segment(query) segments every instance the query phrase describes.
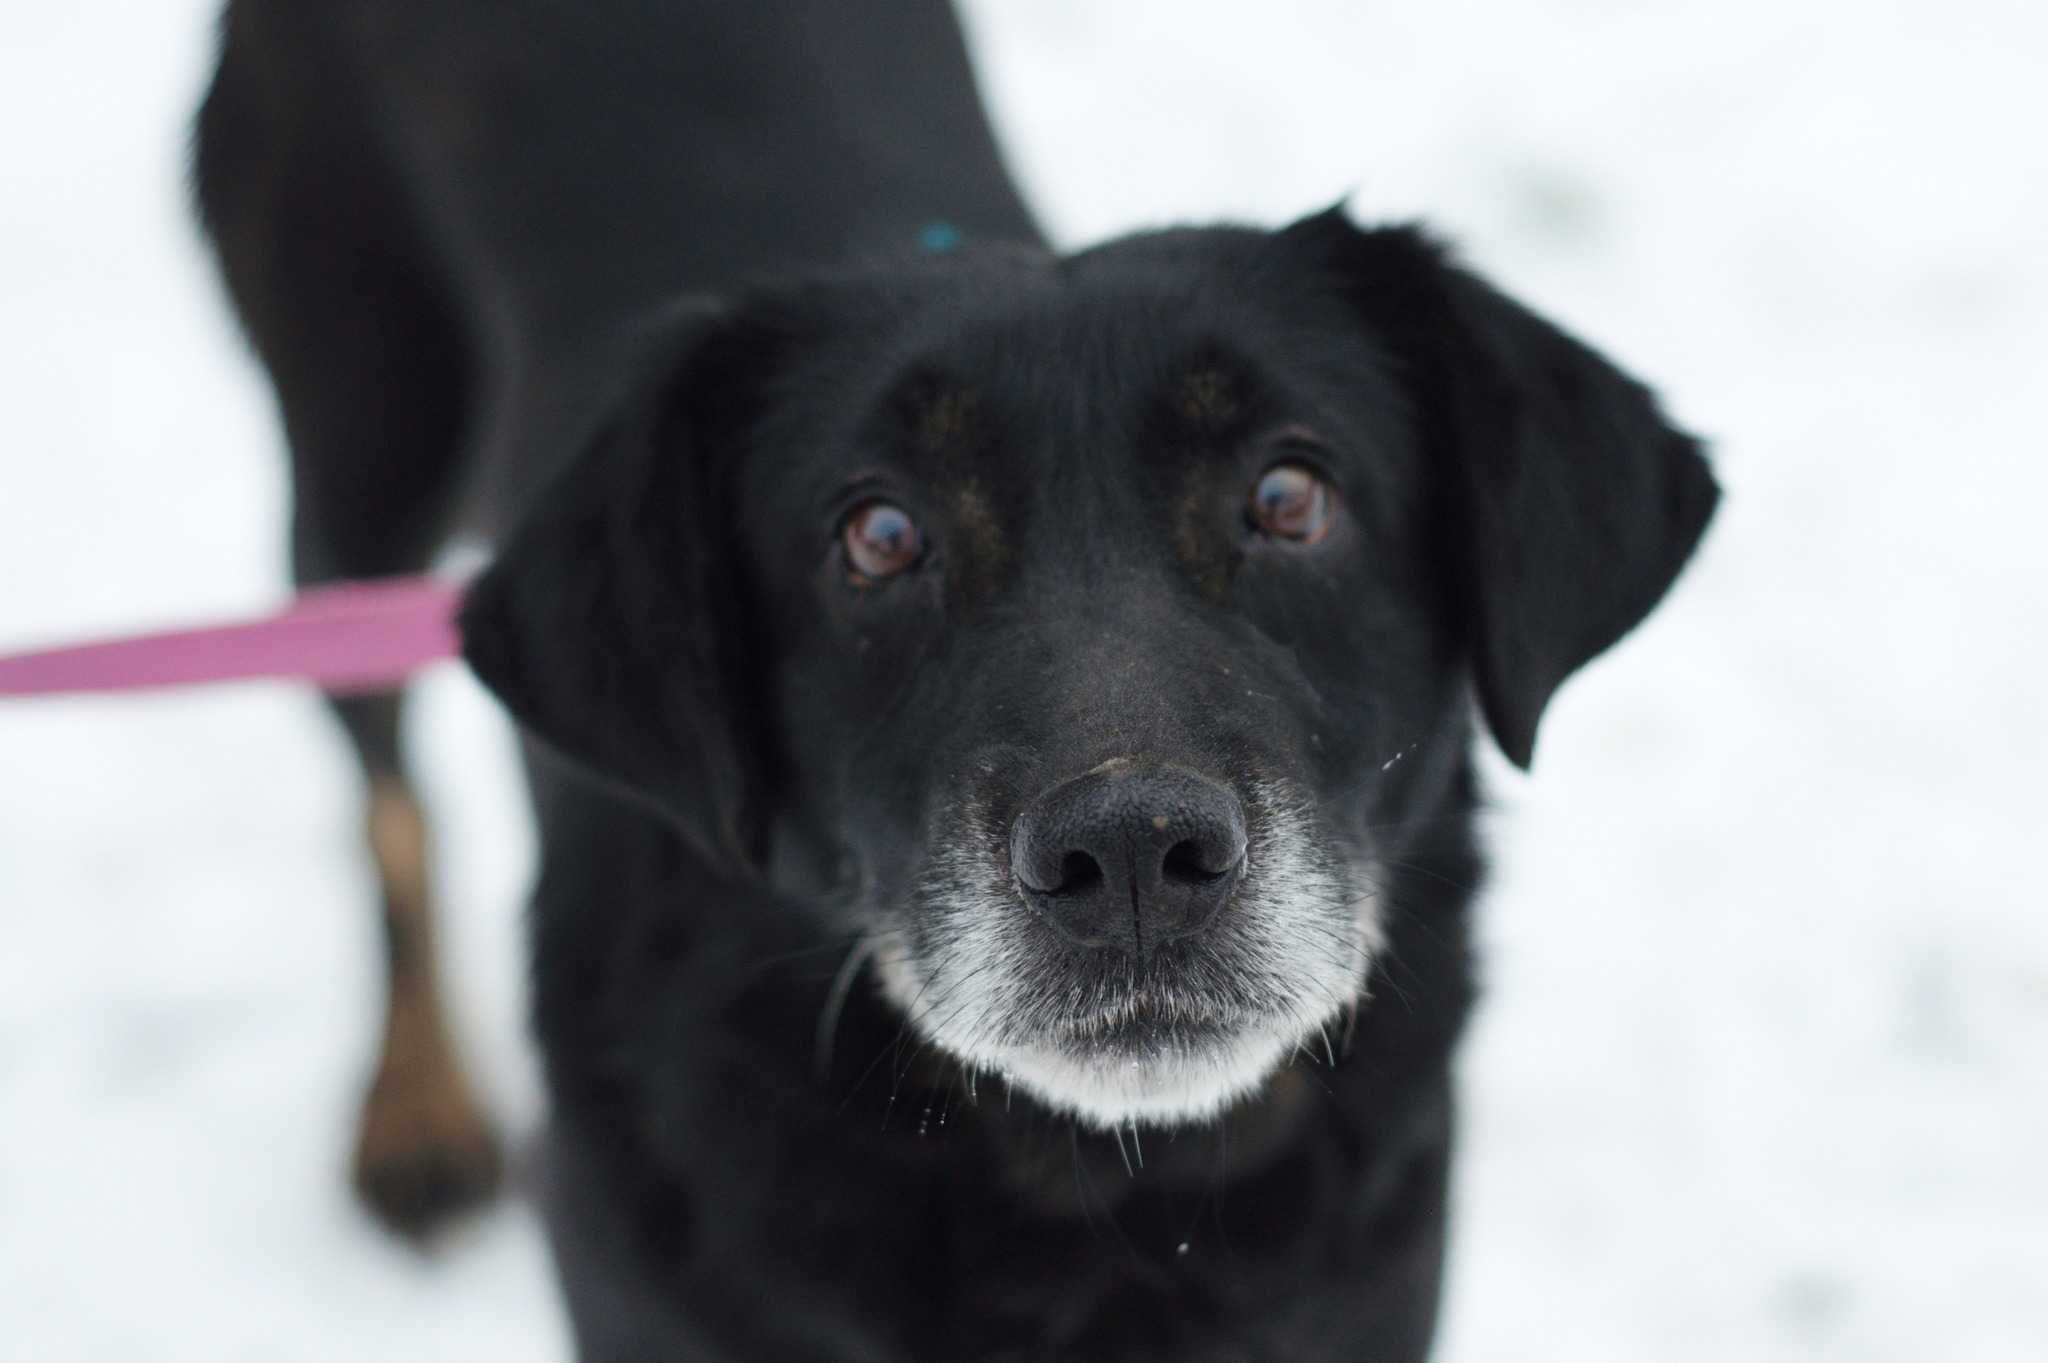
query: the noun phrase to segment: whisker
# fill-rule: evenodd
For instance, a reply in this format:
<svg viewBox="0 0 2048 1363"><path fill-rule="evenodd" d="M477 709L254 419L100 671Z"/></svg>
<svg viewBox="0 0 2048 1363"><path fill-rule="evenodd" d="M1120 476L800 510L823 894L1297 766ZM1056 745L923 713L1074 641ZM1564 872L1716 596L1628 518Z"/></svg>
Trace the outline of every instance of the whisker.
<svg viewBox="0 0 2048 1363"><path fill-rule="evenodd" d="M817 1026L814 1042L814 1071L819 1083L829 1079L837 1028L853 984L863 966L879 947L873 938L862 938L854 944L835 975Z"/></svg>
<svg viewBox="0 0 2048 1363"><path fill-rule="evenodd" d="M781 965L796 961L840 951L845 945L845 938L836 934L832 939L805 947L758 958L748 964L748 979L751 980Z"/></svg>
<svg viewBox="0 0 2048 1363"><path fill-rule="evenodd" d="M1480 887L1476 881L1467 881L1449 875L1416 861L1398 858L1380 858L1381 863L1390 870L1423 876L1436 881L1450 888L1469 894L1477 893Z"/></svg>
<svg viewBox="0 0 2048 1363"><path fill-rule="evenodd" d="M1102 1238L1100 1228L1096 1226L1089 1208L1078 1145L1078 1123L1069 1121L1071 1163L1074 1175L1077 1201L1082 1211L1085 1223L1098 1241Z"/></svg>
<svg viewBox="0 0 2048 1363"><path fill-rule="evenodd" d="M1111 1132L1114 1137L1128 1177L1134 1178L1134 1172L1129 1152L1125 1146L1121 1126L1111 1127Z"/></svg>

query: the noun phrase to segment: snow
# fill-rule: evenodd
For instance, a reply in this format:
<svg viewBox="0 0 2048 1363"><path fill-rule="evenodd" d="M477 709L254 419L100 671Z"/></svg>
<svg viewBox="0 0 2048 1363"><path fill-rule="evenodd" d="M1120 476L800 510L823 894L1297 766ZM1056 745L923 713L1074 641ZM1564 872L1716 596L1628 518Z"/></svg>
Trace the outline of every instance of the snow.
<svg viewBox="0 0 2048 1363"><path fill-rule="evenodd" d="M1491 761L1500 867L1484 910L1488 993L1460 1069L1466 1116L1443 1360L2035 1360L2048 1343L2048 912L2033 879L2045 814L2042 399L2048 383L2048 164L2040 148L2048 10L2016 3L1620 3L1266 6L977 0L971 24L1019 169L1065 241L1180 219L1282 220L1349 194L1361 218L1426 214L1499 279L1655 380L1679 416L1713 438L1729 496L1701 562L1650 625L1568 687L1547 721L1533 778ZM509 1205L422 1257L368 1227L343 1188L354 1087L370 1057L377 943L356 843L357 780L311 698L269 685L142 699L0 706L0 1355L29 1361L564 1357L568 1344L530 1214ZM283 586L281 463L272 405L227 316L183 206L181 152L208 55L207 3L14 5L0 88L0 648L270 604ZM498 1109L530 1127L540 1101L520 1026L519 898L533 854L505 730L471 682L449 670L425 688L421 740L465 1030Z"/></svg>

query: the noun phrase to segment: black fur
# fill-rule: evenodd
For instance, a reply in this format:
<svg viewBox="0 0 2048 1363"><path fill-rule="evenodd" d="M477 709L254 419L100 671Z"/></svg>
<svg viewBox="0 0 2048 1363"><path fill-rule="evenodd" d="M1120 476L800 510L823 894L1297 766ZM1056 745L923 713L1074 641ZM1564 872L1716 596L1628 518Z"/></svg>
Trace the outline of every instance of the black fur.
<svg viewBox="0 0 2048 1363"><path fill-rule="evenodd" d="M1652 608L1692 550L1717 496L1698 449L1608 362L1462 271L1415 229L1358 230L1333 211L1272 234L1231 228L1154 233L1061 259L1042 247L995 160L949 15L935 5L384 4L236 4L199 151L207 215L286 406L310 517L453 524L446 486L524 512L464 612L469 660L531 733L545 857L533 915L536 1016L552 1101L546 1203L581 1351L589 1359L1420 1359L1434 1326L1452 1125L1447 1063L1470 999L1466 906L1482 872L1473 837L1472 694L1508 755L1526 765L1550 694ZM1217 924L1142 954L1049 931L1010 878L1009 828L1049 789L1123 767L1198 773L1235 794L1253 848ZM1315 1016L1293 1056L1215 1120L1108 1132L1061 1115L1056 1081L1021 1060L1009 1088L985 1055L1203 1056L1245 1027ZM1310 463L1336 491L1335 529L1313 546L1263 537L1245 518L1246 491L1273 462ZM917 568L879 584L848 572L837 533L849 509L878 497L906 508L928 543ZM941 217L965 229L965 250L920 257L915 234ZM744 284L798 267L837 267L821 283ZM407 429L366 434L364 404ZM410 460L385 481L351 461ZM1363 995L1320 995L1355 968ZM297 350L359 360L294 366Z"/></svg>

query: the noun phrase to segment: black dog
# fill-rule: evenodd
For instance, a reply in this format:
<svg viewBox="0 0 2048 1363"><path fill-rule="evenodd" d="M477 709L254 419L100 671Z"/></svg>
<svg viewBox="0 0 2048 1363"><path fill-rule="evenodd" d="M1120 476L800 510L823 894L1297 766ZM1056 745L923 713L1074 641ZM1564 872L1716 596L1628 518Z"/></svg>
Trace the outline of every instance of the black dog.
<svg viewBox="0 0 2048 1363"><path fill-rule="evenodd" d="M1280 1360L1421 1358L1435 1317L1451 1120L1447 1062L1470 998L1465 908L1476 880L1471 696L1509 757L1526 765L1553 689L1650 610L1691 552L1717 497L1699 450L1609 363L1457 268L1412 228L1360 231L1332 212L1283 229L1161 232L1060 259L1043 249L996 159L951 17L940 5L312 3L234 4L221 72L201 119L200 194L239 304L279 388L296 462L299 560L307 577L415 567L453 524L518 522L464 613L469 660L527 728L545 851L535 910L536 1011L553 1106L545 1172L549 1221L582 1352L593 1360ZM394 1033L451 1079L429 980L391 701L343 709L372 775L394 946ZM369 1191L414 1224L482 1183L477 1127L409 1119L403 1159L366 1162ZM834 282L758 287L719 307L679 296L828 265ZM938 223L961 250L917 253Z"/></svg>

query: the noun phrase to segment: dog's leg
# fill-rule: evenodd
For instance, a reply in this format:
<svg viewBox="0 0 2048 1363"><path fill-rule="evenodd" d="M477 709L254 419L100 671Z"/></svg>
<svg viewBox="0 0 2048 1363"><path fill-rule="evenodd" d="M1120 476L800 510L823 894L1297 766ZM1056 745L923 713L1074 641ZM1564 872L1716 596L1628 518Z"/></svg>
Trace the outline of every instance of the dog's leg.
<svg viewBox="0 0 2048 1363"><path fill-rule="evenodd" d="M377 871L387 965L387 1008L377 1067L364 1101L352 1173L359 1195L388 1223L407 1234L422 1235L452 1214L489 1198L497 1185L502 1164L498 1140L460 1064L449 1027L438 978L427 825L411 785L396 758L400 696L384 695L333 702L362 759L367 778L366 837Z"/></svg>
<svg viewBox="0 0 2048 1363"><path fill-rule="evenodd" d="M424 1236L453 1215L490 1198L498 1185L502 1163L499 1140L460 1063L444 1006L438 963L427 822L404 764L401 743L402 693L331 699L365 780L364 832L376 869L386 965L386 1014L377 1066L364 1100L353 1163L353 1184L368 1206L385 1222L408 1236ZM441 489L431 485L396 489L400 502L385 514L325 483L322 470L308 465L328 448L319 437L294 441L295 487L294 568L300 583L411 571L425 565L436 536L426 532L428 517L403 505L406 495L430 499ZM390 414L405 410L401 394L384 389L378 395L388 425L379 438L391 442ZM381 454L357 444L340 452L358 469Z"/></svg>
<svg viewBox="0 0 2048 1363"><path fill-rule="evenodd" d="M199 202L239 313L275 385L293 461L293 568L300 583L417 571L429 561L450 523L467 441L471 360L461 314L393 174L377 159L379 140L360 124L297 25L308 10L237 5L229 11L221 66L198 121L196 179ZM400 757L400 695L393 693L332 702L366 779L368 842L377 868L388 969L387 1012L379 1058L364 1104L354 1157L354 1186L377 1216L401 1232L420 1236L457 1211L490 1196L501 1175L500 1143L458 1061L438 983L426 823Z"/></svg>

